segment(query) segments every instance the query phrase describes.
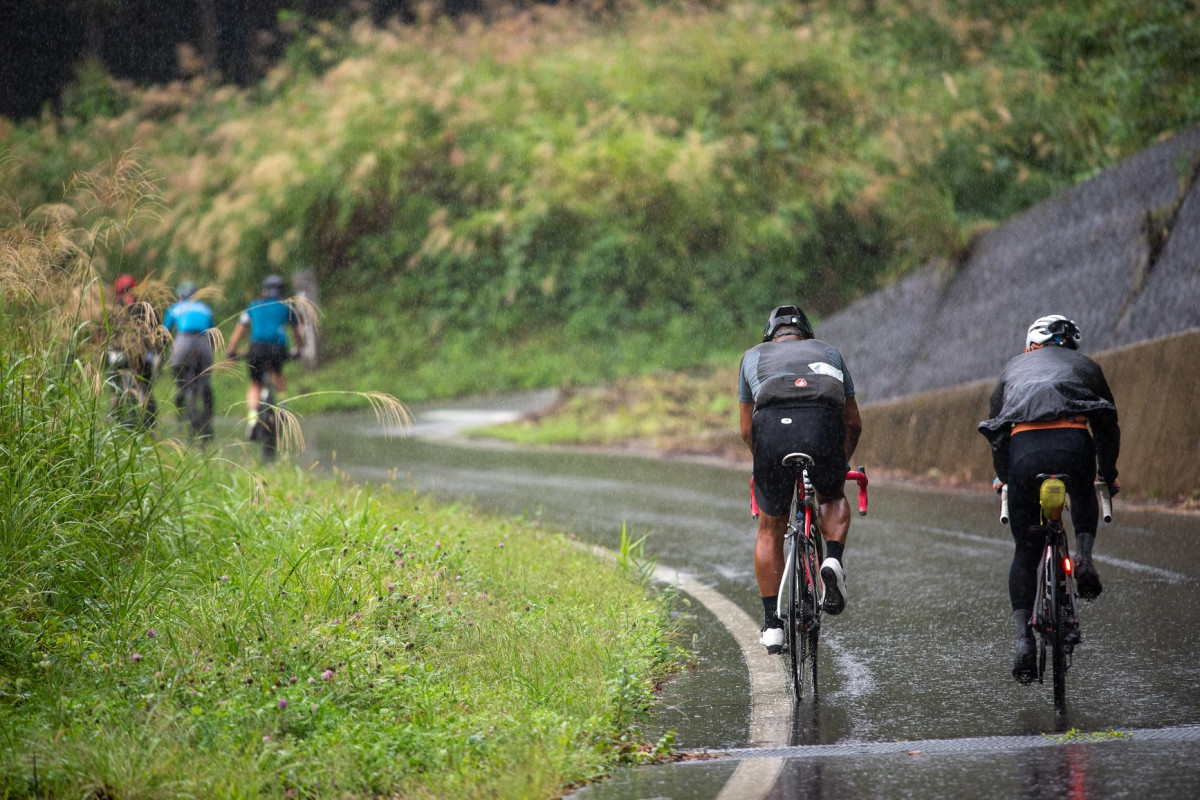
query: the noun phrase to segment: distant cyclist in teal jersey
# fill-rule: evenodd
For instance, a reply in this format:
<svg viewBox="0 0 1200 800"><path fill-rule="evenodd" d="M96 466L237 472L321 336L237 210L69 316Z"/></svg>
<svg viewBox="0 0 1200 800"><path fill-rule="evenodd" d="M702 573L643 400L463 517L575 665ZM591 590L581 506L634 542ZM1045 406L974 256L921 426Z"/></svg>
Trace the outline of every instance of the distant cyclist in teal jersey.
<svg viewBox="0 0 1200 800"><path fill-rule="evenodd" d="M178 289L179 301L169 308L163 322L164 327L174 335L174 347L169 363L174 373L177 388L175 400L177 407L182 409L184 404L183 393L185 381L194 375L202 374L211 368L213 360L212 341L207 332L214 327L213 313L208 305L193 298L197 289L193 282L183 282ZM183 367L190 357L196 359L196 369L193 373Z"/></svg>
<svg viewBox="0 0 1200 800"><path fill-rule="evenodd" d="M249 371L250 383L247 394L248 419L247 434L249 438L257 416L263 384L268 375L278 398L286 391L286 382L282 370L283 364L289 356L289 341L287 329L291 327L297 349L303 345L299 324L299 319L291 305L283 299L285 286L285 280L277 275L269 275L263 281L261 298L254 300L241 316L228 344L227 355L231 358L236 357L236 347L248 328L250 332L250 343L246 358Z"/></svg>

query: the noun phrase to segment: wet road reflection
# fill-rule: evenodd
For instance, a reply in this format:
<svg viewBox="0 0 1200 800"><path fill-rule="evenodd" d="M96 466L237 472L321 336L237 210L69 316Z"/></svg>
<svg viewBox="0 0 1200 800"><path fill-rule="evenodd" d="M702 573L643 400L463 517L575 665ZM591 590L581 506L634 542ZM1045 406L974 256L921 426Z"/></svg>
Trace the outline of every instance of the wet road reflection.
<svg viewBox="0 0 1200 800"><path fill-rule="evenodd" d="M1113 787L1158 786L1169 796L1200 796L1200 746L1195 739L1170 740L1145 748L1139 739L994 751L985 745L956 752L823 754L822 747L888 742L971 741L1068 731L1149 730L1200 724L1200 606L1195 598L1200 569L1200 518L1129 510L1117 502L1117 521L1101 530L1096 547L1106 593L1081 611L1084 640L1068 678L1068 714L1055 720L1049 685L1020 687L1009 677L1012 637L1006 590L1011 541L991 496L982 492L935 492L873 482L870 517L853 521L846 561L850 606L822 630L820 703L801 707L779 745L806 745L816 755L800 760L789 753L767 797L917 796L1072 797L1112 796ZM685 571L730 599L756 621L761 613L750 562L754 528L748 514L746 469L589 453L464 446L419 439L387 440L369 419L331 418L304 421L312 459L360 479L410 486L443 499L468 501L502 513L527 515L570 529L591 543L616 549L624 522L661 563ZM675 729L678 748L725 751L747 746L750 725L747 676L738 646L701 606L692 603L684 635L695 638L698 665L669 686L647 739ZM632 771L578 793L585 798L716 797L738 764L728 753L723 759Z"/></svg>

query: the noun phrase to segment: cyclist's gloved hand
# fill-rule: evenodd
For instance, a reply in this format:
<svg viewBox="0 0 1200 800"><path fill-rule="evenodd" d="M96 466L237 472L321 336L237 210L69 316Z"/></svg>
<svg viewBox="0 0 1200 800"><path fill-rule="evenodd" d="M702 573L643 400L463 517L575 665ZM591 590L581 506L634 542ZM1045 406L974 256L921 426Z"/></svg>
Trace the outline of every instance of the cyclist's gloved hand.
<svg viewBox="0 0 1200 800"><path fill-rule="evenodd" d="M1119 478L1115 478L1110 481L1105 481L1108 487L1110 497L1116 495L1121 489Z"/></svg>
<svg viewBox="0 0 1200 800"><path fill-rule="evenodd" d="M1001 493L1004 483L1004 482L999 479L1001 478L995 477L992 483L992 487L994 491L997 495Z"/></svg>

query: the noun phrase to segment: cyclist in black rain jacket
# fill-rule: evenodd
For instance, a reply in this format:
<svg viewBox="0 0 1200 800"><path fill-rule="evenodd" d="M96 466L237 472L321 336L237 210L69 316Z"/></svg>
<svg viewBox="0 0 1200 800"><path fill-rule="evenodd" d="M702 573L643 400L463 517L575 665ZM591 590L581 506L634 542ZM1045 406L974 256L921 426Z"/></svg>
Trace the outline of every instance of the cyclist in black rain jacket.
<svg viewBox="0 0 1200 800"><path fill-rule="evenodd" d="M1030 620L1035 592L1036 570L1043 540L1030 530L1040 524L1037 474L1066 473L1077 546L1075 573L1079 597L1092 601L1103 591L1091 557L1100 512L1092 481L1097 474L1115 493L1119 488L1116 465L1120 444L1119 418L1111 391L1099 365L1076 349L1081 336L1077 324L1059 314L1040 318L1027 330L1026 351L1008 362L990 398L990 418L980 423L978 430L991 441L996 490L1008 483L1010 524L1015 547L1009 578L1009 591L1018 638L1013 674L1020 682L1031 682L1037 667Z"/></svg>

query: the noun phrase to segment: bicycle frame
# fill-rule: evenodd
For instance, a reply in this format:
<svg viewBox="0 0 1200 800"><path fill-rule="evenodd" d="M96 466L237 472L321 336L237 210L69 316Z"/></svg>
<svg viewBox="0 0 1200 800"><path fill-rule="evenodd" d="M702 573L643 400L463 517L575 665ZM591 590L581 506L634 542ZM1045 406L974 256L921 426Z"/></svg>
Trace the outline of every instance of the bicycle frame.
<svg viewBox="0 0 1200 800"><path fill-rule="evenodd" d="M818 690L818 671L817 648L824 588L820 578L820 567L823 556L823 538L820 532L815 501L816 494L807 470L815 462L805 453L789 453L781 462L797 474L784 545L784 571L778 594L778 616L784 621L785 645L789 655L790 671L789 681L796 701L802 700L809 684L815 700ZM857 482L859 487L859 514L865 516L867 509L867 478L861 467L856 471L848 471L845 479ZM758 511L752 490L751 497L752 513L757 519Z"/></svg>
<svg viewBox="0 0 1200 800"><path fill-rule="evenodd" d="M1074 576L1074 566L1062 517L1063 511L1067 506L1066 475L1049 473L1035 476L1039 482L1039 502L1045 546L1038 564L1034 605L1030 622L1039 639L1037 682L1043 684L1047 663L1051 666L1055 712L1061 715L1066 709L1065 679L1073 661L1074 648L1082 641ZM1094 486L1100 495L1103 519L1109 523L1112 518L1111 497L1105 483L1097 481ZM1001 523L1008 523L1008 485L1001 489L1002 500Z"/></svg>

